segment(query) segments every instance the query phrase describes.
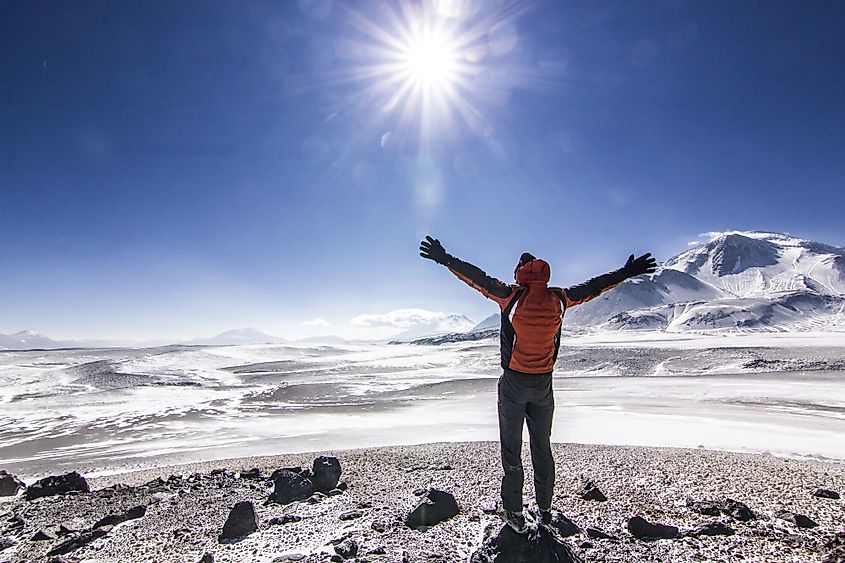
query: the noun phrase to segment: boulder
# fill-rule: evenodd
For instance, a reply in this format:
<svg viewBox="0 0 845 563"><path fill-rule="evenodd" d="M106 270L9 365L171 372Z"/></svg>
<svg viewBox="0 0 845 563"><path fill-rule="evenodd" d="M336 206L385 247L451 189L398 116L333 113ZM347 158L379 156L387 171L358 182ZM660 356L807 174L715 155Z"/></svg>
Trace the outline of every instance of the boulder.
<svg viewBox="0 0 845 563"><path fill-rule="evenodd" d="M15 545L15 542L9 538L0 538L0 552L1 552Z"/></svg>
<svg viewBox="0 0 845 563"><path fill-rule="evenodd" d="M269 499L270 501L285 504L295 501L308 499L312 494L313 490L312 482L308 479L304 478L298 474L288 470L279 470L274 473L274 490Z"/></svg>
<svg viewBox="0 0 845 563"><path fill-rule="evenodd" d="M213 555L209 552L205 552L201 558L198 563L214 563L214 559Z"/></svg>
<svg viewBox="0 0 845 563"><path fill-rule="evenodd" d="M723 514L730 516L739 521L748 521L756 519L756 515L750 509L748 506L741 502L728 498L719 506Z"/></svg>
<svg viewBox="0 0 845 563"><path fill-rule="evenodd" d="M21 490L25 489L26 485L14 475L8 473L4 470L0 470L0 496L14 496Z"/></svg>
<svg viewBox="0 0 845 563"><path fill-rule="evenodd" d="M506 524L500 527L497 533L487 535L480 548L471 555L470 563L573 563L582 561L563 540L543 528L539 528L536 534L519 534Z"/></svg>
<svg viewBox="0 0 845 563"><path fill-rule="evenodd" d="M83 476L76 471L62 475L47 477L38 481L26 489L26 500L32 500L47 496L67 494L75 491L84 492L90 492L89 485Z"/></svg>
<svg viewBox="0 0 845 563"><path fill-rule="evenodd" d="M698 501L694 501L690 499L687 499L686 504L687 508L702 515L713 516L717 517L721 515L721 509L718 503L708 500Z"/></svg>
<svg viewBox="0 0 845 563"><path fill-rule="evenodd" d="M268 522L269 525L282 525L295 522L298 522L302 520L302 517L292 514L285 514L278 517L271 518Z"/></svg>
<svg viewBox="0 0 845 563"><path fill-rule="evenodd" d="M607 498L599 488L590 480L586 480L582 485L578 493L581 498L585 500L603 502L607 500Z"/></svg>
<svg viewBox="0 0 845 563"><path fill-rule="evenodd" d="M361 517L364 515L364 511L360 510L351 510L342 513L338 516L340 520L345 521L356 519Z"/></svg>
<svg viewBox="0 0 845 563"><path fill-rule="evenodd" d="M30 539L32 541L36 541L55 540L56 537L42 530L38 530Z"/></svg>
<svg viewBox="0 0 845 563"><path fill-rule="evenodd" d="M459 513L459 507L453 495L447 492L431 488L421 498L420 502L409 514L405 520L405 524L410 528L430 527L455 516Z"/></svg>
<svg viewBox="0 0 845 563"><path fill-rule="evenodd" d="M600 529L592 527L589 527L585 530L588 537L592 539L618 540L619 538Z"/></svg>
<svg viewBox="0 0 845 563"><path fill-rule="evenodd" d="M719 535L726 536L734 535L735 531L724 523L719 521L713 521L698 527L686 534L693 537L706 536L715 536Z"/></svg>
<svg viewBox="0 0 845 563"><path fill-rule="evenodd" d="M102 527L89 530L83 532L78 535L60 543L47 552L47 556L50 557L57 555L64 555L82 547L106 535L110 532L111 528L107 526Z"/></svg>
<svg viewBox="0 0 845 563"><path fill-rule="evenodd" d="M354 539L348 538L334 546L335 553L344 559L348 559L357 556L359 548L358 543Z"/></svg>
<svg viewBox="0 0 845 563"><path fill-rule="evenodd" d="M678 537L679 529L675 526L651 523L639 516L634 516L627 521L627 530L635 537L642 540L661 539L672 539Z"/></svg>
<svg viewBox="0 0 845 563"><path fill-rule="evenodd" d="M835 491L827 489L819 488L813 494L813 496L821 498L833 499L836 500L840 499L840 494Z"/></svg>
<svg viewBox="0 0 845 563"><path fill-rule="evenodd" d="M315 459L313 463L312 470L313 475L312 482L315 490L326 493L337 487L342 472L340 462L338 458L330 456L320 456Z"/></svg>
<svg viewBox="0 0 845 563"><path fill-rule="evenodd" d="M555 510L556 511L552 511L552 518L551 527L555 530L563 537L569 537L579 533L581 530L572 520L560 512Z"/></svg>
<svg viewBox="0 0 845 563"><path fill-rule="evenodd" d="M743 503L733 499L727 498L721 501L705 500L694 501L688 498L686 504L687 508L703 515L719 517L717 516L724 515L729 516L738 521L747 521L755 519L756 515Z"/></svg>
<svg viewBox="0 0 845 563"><path fill-rule="evenodd" d="M792 512L791 511L781 510L774 515L778 518L790 522L800 528L814 528L818 526L817 523L805 515Z"/></svg>
<svg viewBox="0 0 845 563"><path fill-rule="evenodd" d="M123 513L112 514L98 520L91 528L97 528L108 525L113 526L129 520L141 518L146 514L146 506L139 505L129 509Z"/></svg>
<svg viewBox="0 0 845 563"><path fill-rule="evenodd" d="M231 540L247 535L254 532L258 529L258 519L252 502L246 501L235 503L224 525L223 530L220 536L220 541Z"/></svg>
<svg viewBox="0 0 845 563"><path fill-rule="evenodd" d="M251 468L253 469L245 470L240 472L240 478L252 480L256 480L261 478L261 473L259 468Z"/></svg>

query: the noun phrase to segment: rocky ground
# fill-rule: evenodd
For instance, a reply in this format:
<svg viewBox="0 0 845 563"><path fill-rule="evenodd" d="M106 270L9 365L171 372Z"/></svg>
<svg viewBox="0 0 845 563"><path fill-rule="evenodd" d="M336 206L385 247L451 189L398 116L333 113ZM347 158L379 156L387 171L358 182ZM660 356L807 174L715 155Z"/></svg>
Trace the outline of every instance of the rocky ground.
<svg viewBox="0 0 845 563"><path fill-rule="evenodd" d="M556 517L552 533L540 530L524 539L509 533L495 514L500 474L497 442L436 444L229 460L159 469L87 480L87 486L70 482L71 488L84 489L68 494L51 494L69 482L46 482L0 500L0 562L46 561L151 562L338 561L407 562L490 561L845 561L845 503L837 497L845 492L845 465L706 450L555 444L558 476L555 499ZM338 456L342 471L339 480L330 457L313 466L316 455ZM0 475L0 494L16 487L9 477ZM526 451L526 483L532 479Z"/></svg>

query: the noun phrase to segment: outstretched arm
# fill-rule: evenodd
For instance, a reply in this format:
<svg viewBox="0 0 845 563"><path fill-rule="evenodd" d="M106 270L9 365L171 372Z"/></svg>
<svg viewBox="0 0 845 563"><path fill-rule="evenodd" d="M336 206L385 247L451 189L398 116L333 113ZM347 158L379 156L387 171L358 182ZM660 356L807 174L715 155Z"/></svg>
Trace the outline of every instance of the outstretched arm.
<svg viewBox="0 0 845 563"><path fill-rule="evenodd" d="M595 277L585 282L562 290L565 298L566 308L586 302L598 296L602 293L617 286L627 279L642 274L655 272L656 262L649 252L635 259L633 253L628 259L625 266L612 272Z"/></svg>
<svg viewBox="0 0 845 563"><path fill-rule="evenodd" d="M420 255L447 267L453 274L488 298L500 302L510 297L514 288L488 275L478 267L447 254L439 240L427 236L420 244Z"/></svg>

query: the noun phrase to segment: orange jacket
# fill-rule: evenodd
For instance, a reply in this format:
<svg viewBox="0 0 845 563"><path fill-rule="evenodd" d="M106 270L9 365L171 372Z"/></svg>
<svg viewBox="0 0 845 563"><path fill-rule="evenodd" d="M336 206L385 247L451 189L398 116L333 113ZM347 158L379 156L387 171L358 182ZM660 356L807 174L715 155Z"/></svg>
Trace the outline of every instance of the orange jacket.
<svg viewBox="0 0 845 563"><path fill-rule="evenodd" d="M488 298L498 303L501 311L501 328L500 332L501 364L503 368L527 374L543 374L552 373L559 349L563 314L567 308L586 302L621 283L627 278L622 269L593 278L582 284L566 288L548 287L551 272L549 264L543 260L537 259L528 262L516 271L517 284L511 285L489 276L480 269L468 263L447 255L446 265L453 274Z"/></svg>

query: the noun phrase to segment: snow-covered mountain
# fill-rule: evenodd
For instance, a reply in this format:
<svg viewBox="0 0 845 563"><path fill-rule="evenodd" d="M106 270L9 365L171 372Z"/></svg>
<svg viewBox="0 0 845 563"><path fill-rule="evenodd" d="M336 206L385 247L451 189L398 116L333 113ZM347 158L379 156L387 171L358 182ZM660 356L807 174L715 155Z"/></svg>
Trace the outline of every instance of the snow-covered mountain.
<svg viewBox="0 0 845 563"><path fill-rule="evenodd" d="M667 260L656 273L632 279L594 300L568 311L566 323L571 326L605 329L655 329L671 331L702 331L725 330L744 331L823 330L845 328L845 249L777 233L736 231L720 234L707 243L697 246Z"/></svg>
<svg viewBox="0 0 845 563"><path fill-rule="evenodd" d="M501 322L501 313L494 313L486 318L476 325L467 332L473 333L484 332L493 329L499 329Z"/></svg>
<svg viewBox="0 0 845 563"><path fill-rule="evenodd" d="M734 232L723 234L710 242L677 255L666 262L665 267L684 272L724 290L735 297L760 297L769 298L779 293L804 290L835 295L845 295L845 249L781 234L756 232Z"/></svg>
<svg viewBox="0 0 845 563"><path fill-rule="evenodd" d="M33 349L52 349L74 347L74 343L54 340L48 337L28 330L24 330L10 335L0 334L0 349L14 350Z"/></svg>
<svg viewBox="0 0 845 563"><path fill-rule="evenodd" d="M415 325L390 338L390 342L407 342L419 339L453 333L463 333L468 331L473 328L476 324L475 322L463 315L453 314L437 318L427 323Z"/></svg>
<svg viewBox="0 0 845 563"><path fill-rule="evenodd" d="M191 345L234 345L257 344L269 344L284 343L283 339L263 333L253 328L249 327L239 329L229 330L209 338L198 338L184 343Z"/></svg>
<svg viewBox="0 0 845 563"><path fill-rule="evenodd" d="M566 311L563 327L577 331L662 330L673 332L723 332L833 330L845 330L845 249L777 233L753 231L733 231L716 235L708 242L687 250L667 260L655 273L636 277L591 301ZM491 315L465 333L420 341L426 344L476 339L477 335L493 335L499 326L499 313Z"/></svg>

